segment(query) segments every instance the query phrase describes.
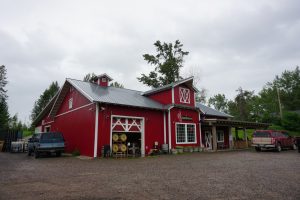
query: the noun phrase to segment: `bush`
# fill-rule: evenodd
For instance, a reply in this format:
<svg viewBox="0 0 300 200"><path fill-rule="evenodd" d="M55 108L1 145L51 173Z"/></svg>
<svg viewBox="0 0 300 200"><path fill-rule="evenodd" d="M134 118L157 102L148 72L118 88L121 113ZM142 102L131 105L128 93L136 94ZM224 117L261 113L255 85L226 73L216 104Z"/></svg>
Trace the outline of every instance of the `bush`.
<svg viewBox="0 0 300 200"><path fill-rule="evenodd" d="M80 156L80 151L77 149L76 149L72 152L72 156Z"/></svg>

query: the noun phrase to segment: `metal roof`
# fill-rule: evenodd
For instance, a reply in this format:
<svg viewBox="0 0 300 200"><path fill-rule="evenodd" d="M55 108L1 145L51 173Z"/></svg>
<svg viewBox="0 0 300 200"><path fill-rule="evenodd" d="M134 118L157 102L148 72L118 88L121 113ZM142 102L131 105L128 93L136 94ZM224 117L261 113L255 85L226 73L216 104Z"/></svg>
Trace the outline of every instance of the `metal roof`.
<svg viewBox="0 0 300 200"><path fill-rule="evenodd" d="M182 79L180 80L175 82L161 87L155 88L153 89L142 93L142 95L148 95L156 93L172 88L184 83L191 82L191 86L194 90L198 92L198 88L197 90L193 85L193 77L188 77L190 78Z"/></svg>
<svg viewBox="0 0 300 200"><path fill-rule="evenodd" d="M204 105L205 104L202 104L198 102L196 103L196 107L198 107L201 111L207 115L222 117L233 118L233 116L227 114L214 109Z"/></svg>
<svg viewBox="0 0 300 200"><path fill-rule="evenodd" d="M122 88L110 87L112 86L104 87L100 86L94 83L87 82L71 79L67 79L67 83L68 82L77 89L85 96L92 101L103 103L107 103L114 104L129 106L148 108L155 109L163 110L164 106L161 104L147 97L142 96L140 91L131 90Z"/></svg>

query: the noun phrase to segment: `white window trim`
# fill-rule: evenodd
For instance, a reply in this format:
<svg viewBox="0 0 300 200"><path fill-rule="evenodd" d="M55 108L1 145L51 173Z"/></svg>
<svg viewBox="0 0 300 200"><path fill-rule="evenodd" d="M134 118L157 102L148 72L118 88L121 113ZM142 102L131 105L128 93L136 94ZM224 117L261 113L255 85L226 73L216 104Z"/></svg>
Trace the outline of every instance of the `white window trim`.
<svg viewBox="0 0 300 200"><path fill-rule="evenodd" d="M225 135L223 130L218 130L217 133L217 142L219 143L223 143L225 140ZM218 135L219 134L223 134L223 140L219 140Z"/></svg>
<svg viewBox="0 0 300 200"><path fill-rule="evenodd" d="M104 76L102 79L101 77L101 82L106 83L107 81L107 80Z"/></svg>
<svg viewBox="0 0 300 200"><path fill-rule="evenodd" d="M73 108L73 98L70 98L68 102L68 108L71 109Z"/></svg>
<svg viewBox="0 0 300 200"><path fill-rule="evenodd" d="M182 87L179 87L179 97L180 103L183 103L190 104L191 93L190 89ZM181 92L183 90L189 91L188 92L188 98L186 102L181 95L182 95Z"/></svg>
<svg viewBox="0 0 300 200"><path fill-rule="evenodd" d="M175 123L175 127L176 133L175 131L176 135L175 136L176 140L176 144L197 144L197 137L196 130L197 132L196 128L196 124L194 123L183 123L179 122L181 123ZM185 126L185 136L186 142L178 142L177 139L177 125L179 124L184 124ZM195 142L187 142L187 125L192 125L194 126Z"/></svg>
<svg viewBox="0 0 300 200"><path fill-rule="evenodd" d="M49 128L49 133L51 129L51 125L48 125L44 127L44 132L46 132L46 129Z"/></svg>

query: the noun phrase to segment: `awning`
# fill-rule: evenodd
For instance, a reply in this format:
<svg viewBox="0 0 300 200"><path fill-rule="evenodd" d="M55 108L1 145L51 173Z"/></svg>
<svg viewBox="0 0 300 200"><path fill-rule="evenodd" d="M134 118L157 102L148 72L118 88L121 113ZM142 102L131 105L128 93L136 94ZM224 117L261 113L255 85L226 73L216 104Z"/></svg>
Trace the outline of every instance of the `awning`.
<svg viewBox="0 0 300 200"><path fill-rule="evenodd" d="M213 126L211 125L220 126L225 126L236 127L240 127L248 129L254 129L263 128L265 129L269 127L271 125L267 123L261 123L245 121L241 121L228 119L204 119L204 120L202 124L203 125Z"/></svg>

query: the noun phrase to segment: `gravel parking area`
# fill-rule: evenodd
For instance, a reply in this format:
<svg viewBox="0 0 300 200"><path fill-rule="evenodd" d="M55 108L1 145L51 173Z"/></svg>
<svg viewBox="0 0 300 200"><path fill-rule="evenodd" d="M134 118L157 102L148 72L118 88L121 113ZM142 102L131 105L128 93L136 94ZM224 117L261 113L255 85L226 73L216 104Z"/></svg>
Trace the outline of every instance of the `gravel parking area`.
<svg viewBox="0 0 300 200"><path fill-rule="evenodd" d="M73 157L51 157L36 159L25 154L9 153L0 153L0 199L128 199L300 199L300 155L297 151L269 152L241 151L205 153L194 153L174 156L170 155L133 159L106 159L84 160Z"/></svg>

